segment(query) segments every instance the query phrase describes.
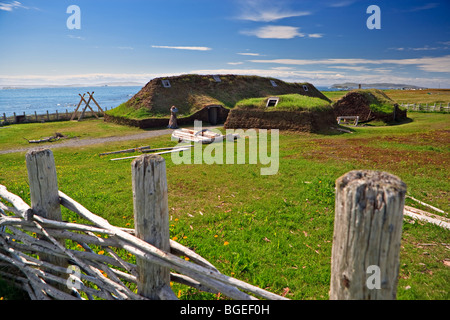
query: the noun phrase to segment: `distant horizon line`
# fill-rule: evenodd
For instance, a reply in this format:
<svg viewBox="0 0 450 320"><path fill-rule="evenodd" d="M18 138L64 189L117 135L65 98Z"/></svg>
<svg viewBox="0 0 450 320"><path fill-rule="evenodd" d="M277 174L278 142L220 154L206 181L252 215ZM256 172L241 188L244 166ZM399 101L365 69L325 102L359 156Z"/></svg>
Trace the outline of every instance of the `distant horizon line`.
<svg viewBox="0 0 450 320"><path fill-rule="evenodd" d="M141 86L145 86L145 83L134 82L131 82L127 83L119 83L97 84L77 84L59 85L55 84L35 85L31 84L23 85L0 85L0 86L2 90L17 89L21 89L44 88L75 88L98 87L124 87Z"/></svg>
<svg viewBox="0 0 450 320"><path fill-rule="evenodd" d="M80 84L58 85L47 84L43 85L0 85L0 90L34 89L57 88L70 88L107 87L134 87L145 86L147 83L132 82L128 83L119 83L97 84ZM357 89L358 85L345 87L338 87L344 84L329 84L327 85L314 85L317 87L332 89L337 90L346 90ZM373 89L398 90L403 89L397 84L391 84L399 87L377 87L375 82L372 84L361 84L362 88L368 89L375 88ZM409 87L416 90L433 89L444 89L442 90L450 89L450 87L423 87L412 85L406 85L403 87Z"/></svg>

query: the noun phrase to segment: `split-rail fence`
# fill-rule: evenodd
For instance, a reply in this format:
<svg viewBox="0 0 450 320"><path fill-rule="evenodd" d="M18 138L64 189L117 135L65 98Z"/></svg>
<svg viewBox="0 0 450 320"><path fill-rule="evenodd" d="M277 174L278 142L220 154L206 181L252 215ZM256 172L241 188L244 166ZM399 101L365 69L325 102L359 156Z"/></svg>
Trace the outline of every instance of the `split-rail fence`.
<svg viewBox="0 0 450 320"><path fill-rule="evenodd" d="M445 104L439 103L427 104L429 103L402 103L400 106L407 109L409 111L431 112L436 112L449 113L450 111L450 103Z"/></svg>
<svg viewBox="0 0 450 320"><path fill-rule="evenodd" d="M81 111L68 111L67 109L64 111L59 111L57 110L53 113L49 113L48 109L45 114L38 114L36 110L32 113L28 113L24 112L21 114L14 112L13 115L7 116L5 112L0 118L0 124L8 124L31 123L39 123L61 121L67 121L71 120L75 117L79 116L83 114L83 118L98 118L104 116L104 112L91 111L85 111L84 114ZM108 110L105 108L105 112Z"/></svg>
<svg viewBox="0 0 450 320"><path fill-rule="evenodd" d="M109 300L178 299L170 287L170 282L178 282L206 292L219 293L233 299L283 299L287 298L223 274L208 261L190 249L169 238L168 191L165 160L161 156L148 154L140 156L132 162L132 180L134 215L134 229L126 229L113 226L105 219L93 213L58 189L55 161L51 150L41 148L27 152L26 159L30 190L30 205L0 184L0 266L0 277L26 291L31 299L105 299ZM336 204L331 266L330 299L396 299L400 243L406 186L400 179L387 173L375 171L352 171L336 180ZM74 223L62 221L61 206L72 211L89 223ZM377 266L379 281L368 285L368 269ZM129 256L135 257L135 263L130 263Z"/></svg>

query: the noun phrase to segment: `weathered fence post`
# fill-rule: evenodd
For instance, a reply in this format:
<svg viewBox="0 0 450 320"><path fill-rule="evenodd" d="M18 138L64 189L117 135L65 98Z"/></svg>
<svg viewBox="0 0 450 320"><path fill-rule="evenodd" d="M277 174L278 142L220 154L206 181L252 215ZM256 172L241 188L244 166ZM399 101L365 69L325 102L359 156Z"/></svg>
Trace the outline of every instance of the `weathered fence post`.
<svg viewBox="0 0 450 320"><path fill-rule="evenodd" d="M136 159L132 163L132 182L134 213L135 226L136 236L145 241L166 252L170 252L169 224L168 201L168 190L166 176L166 168L165 161L160 155L143 155ZM169 268L156 265L148 262L137 257L136 262L138 270L138 293L150 299L177 299L170 288L170 272Z"/></svg>
<svg viewBox="0 0 450 320"><path fill-rule="evenodd" d="M54 158L51 150L42 148L38 148L30 151L26 155L26 164L28 172L29 184L30 190L31 208L34 214L49 219L57 221L62 221L62 217L58 192L57 176ZM67 267L68 264L66 259L44 254L40 254L40 259L44 261L49 262L57 266L63 267ZM64 240L62 240L61 244L65 245Z"/></svg>
<svg viewBox="0 0 450 320"><path fill-rule="evenodd" d="M374 171L352 171L336 180L335 218L331 265L330 299L349 300L388 300L396 298L399 264L399 256L406 185L397 177L386 172Z"/></svg>

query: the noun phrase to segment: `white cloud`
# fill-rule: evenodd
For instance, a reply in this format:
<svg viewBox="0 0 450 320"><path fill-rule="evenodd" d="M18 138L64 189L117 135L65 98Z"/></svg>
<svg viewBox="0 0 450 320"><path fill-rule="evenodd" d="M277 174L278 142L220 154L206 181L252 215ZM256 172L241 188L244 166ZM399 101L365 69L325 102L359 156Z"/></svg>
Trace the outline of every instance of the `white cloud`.
<svg viewBox="0 0 450 320"><path fill-rule="evenodd" d="M156 77L179 75L181 73L159 74L145 73L139 74L129 73L91 73L89 74L57 75L4 75L0 74L0 86L4 86L37 85L41 86L48 85L70 85L74 84L93 85L100 83L111 82L136 82L144 84Z"/></svg>
<svg viewBox="0 0 450 320"><path fill-rule="evenodd" d="M439 3L428 3L424 5L419 7L415 7L409 10L409 11L414 12L426 10L433 9L439 6Z"/></svg>
<svg viewBox="0 0 450 320"><path fill-rule="evenodd" d="M267 63L289 65L337 65L341 64L346 65L361 65L368 64L383 65L387 64L402 65L416 65L421 70L431 72L450 72L450 55L439 57L429 57L405 59L378 59L380 60L372 59L327 59L313 60L291 59L256 60L249 60L250 62L259 63Z"/></svg>
<svg viewBox="0 0 450 320"><path fill-rule="evenodd" d="M425 47L411 48L410 48L411 50L416 51L425 51L436 50L440 49L439 47L435 47L423 46Z"/></svg>
<svg viewBox="0 0 450 320"><path fill-rule="evenodd" d="M312 70L308 71L302 70L272 69L242 69L235 68L231 69L211 69L193 70L188 73L209 74L230 74L253 75L278 78L285 81L294 82L309 82L316 86L328 86L335 83L351 82L360 83L381 83L386 82L386 74L380 72L378 73L370 72L356 75L337 72L329 70ZM402 76L390 73L389 76L389 82L416 85L433 88L433 87L450 88L450 79L441 77L430 77L432 78L409 76Z"/></svg>
<svg viewBox="0 0 450 320"><path fill-rule="evenodd" d="M329 68L338 69L354 71L362 72L363 71L372 71L372 69L366 67L360 66L329 66Z"/></svg>
<svg viewBox="0 0 450 320"><path fill-rule="evenodd" d="M226 64L233 65L240 65L244 63L242 62L229 62Z"/></svg>
<svg viewBox="0 0 450 320"><path fill-rule="evenodd" d="M336 83L350 82L361 83L375 83L386 82L386 74L370 72L363 74L347 74L344 72L336 72L328 69L304 70L299 70L289 67L277 67L269 69L251 69L235 68L225 69L191 70L186 72L174 73L148 73L136 74L132 73L128 74L124 73L101 73L66 75L18 75L14 76L8 75L0 75L0 86L39 85L62 85L79 84L92 85L100 83L115 82L137 82L143 85L152 79L157 77L170 76L175 76L188 73L191 74L233 74L252 75L272 77L291 82L302 82L306 81L318 86L327 86ZM450 79L447 77L438 77L434 76L430 78L410 76L402 76L392 73L388 77L390 82L410 84L428 87L433 87L450 88Z"/></svg>
<svg viewBox="0 0 450 320"><path fill-rule="evenodd" d="M343 0L345 1L336 2L332 2L334 3L330 4L330 7L334 7L338 8L339 7L345 7L350 5L354 3L354 1L349 1Z"/></svg>
<svg viewBox="0 0 450 320"><path fill-rule="evenodd" d="M312 60L304 59L273 59L269 60L250 60L251 62L258 63L271 63L275 64L296 65L303 65L326 64L353 64L370 63L370 61L374 61L376 60L358 59L326 59L316 60L310 59Z"/></svg>
<svg viewBox="0 0 450 320"><path fill-rule="evenodd" d="M208 47L189 46L162 46L152 45L152 48L172 49L181 50L185 50L204 51L208 51L213 49Z"/></svg>
<svg viewBox="0 0 450 320"><path fill-rule="evenodd" d="M259 38L268 39L291 39L297 37L303 37L306 35L299 32L299 28L290 26L276 26L270 25L266 26L253 30L241 31L242 34L251 36L255 36Z"/></svg>
<svg viewBox="0 0 450 320"><path fill-rule="evenodd" d="M242 13L238 17L238 19L251 21L258 22L271 22L287 18L303 16L310 15L311 13L307 11L296 11L286 8L281 7L283 5L280 1L262 0L240 0L239 3Z"/></svg>
<svg viewBox="0 0 450 320"><path fill-rule="evenodd" d="M389 48L389 50L402 51L433 51L435 50L448 49L444 47L431 47L427 45L426 45L422 47L410 47L406 48L402 47L394 48Z"/></svg>
<svg viewBox="0 0 450 320"><path fill-rule="evenodd" d="M204 74L230 74L251 75L255 75L269 77L273 77L281 79L290 79L294 81L303 79L332 79L336 80L341 78L344 76L338 72L327 70L314 70L306 71L302 70L270 69L233 69L205 69L193 70L189 73Z"/></svg>
<svg viewBox="0 0 450 320"><path fill-rule="evenodd" d="M280 11L277 9L272 9L271 11L267 10L268 11L263 11L252 13L248 13L241 16L240 19L258 22L271 22L286 18L304 16L309 15L312 13L305 11Z"/></svg>
<svg viewBox="0 0 450 320"><path fill-rule="evenodd" d="M260 56L260 54L258 53L237 53L238 55L251 56Z"/></svg>
<svg viewBox="0 0 450 320"><path fill-rule="evenodd" d="M273 67L270 69L277 70L284 70L282 71L287 70L294 70L294 68L292 67Z"/></svg>
<svg viewBox="0 0 450 320"><path fill-rule="evenodd" d="M68 35L68 37L72 39L85 40L85 38L80 36Z"/></svg>
<svg viewBox="0 0 450 320"><path fill-rule="evenodd" d="M24 6L18 1L14 1L9 3L0 2L0 10L7 11L13 11L13 10L18 8L29 9L28 7Z"/></svg>
<svg viewBox="0 0 450 320"><path fill-rule="evenodd" d="M322 34L316 33L314 34L308 34L308 37L311 38L322 38L323 36Z"/></svg>

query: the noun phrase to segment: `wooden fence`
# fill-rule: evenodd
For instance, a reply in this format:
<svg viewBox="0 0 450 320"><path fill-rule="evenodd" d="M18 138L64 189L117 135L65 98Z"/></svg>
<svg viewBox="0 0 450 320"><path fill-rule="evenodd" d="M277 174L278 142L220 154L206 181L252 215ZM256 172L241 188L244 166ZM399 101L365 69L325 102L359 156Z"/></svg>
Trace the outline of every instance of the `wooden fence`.
<svg viewBox="0 0 450 320"><path fill-rule="evenodd" d="M69 112L67 108L65 111L61 112L57 110L55 113L49 113L48 111L44 114L38 114L35 110L32 114L27 114L24 112L21 114L17 114L14 112L12 116L8 116L4 112L0 119L0 124L9 124L46 122L61 121L66 121L70 120L74 116L76 117L83 112L81 111L70 111ZM85 111L83 118L91 118L105 115L101 112L97 112L90 110L92 111ZM108 110L105 108L105 112Z"/></svg>
<svg viewBox="0 0 450 320"><path fill-rule="evenodd" d="M207 292L220 293L230 298L241 300L261 298L266 299L286 299L280 296L221 273L209 262L191 250L169 238L168 198L165 160L160 156L149 154L143 155L132 162L132 182L135 228L131 229L118 228L112 225L105 219L94 214L58 189L57 177L53 155L49 149L36 149L25 154L29 180L31 206L0 184L0 247L0 276L27 291L31 299L177 299L170 287L170 281L181 283ZM403 210L406 187L397 177L379 171L351 171L336 181L336 213L332 253L330 299L395 299L396 295ZM89 224L62 222L61 206L67 208L89 222ZM376 265L380 270L380 287L367 286L367 269ZM131 263L130 256L136 258L136 263ZM188 261L179 256L189 257Z"/></svg>
<svg viewBox="0 0 450 320"><path fill-rule="evenodd" d="M447 105L441 103L437 104L437 103L432 104L424 103L402 103L400 106L407 109L409 111L433 112L441 112L446 113L450 112L450 103L445 104Z"/></svg>

